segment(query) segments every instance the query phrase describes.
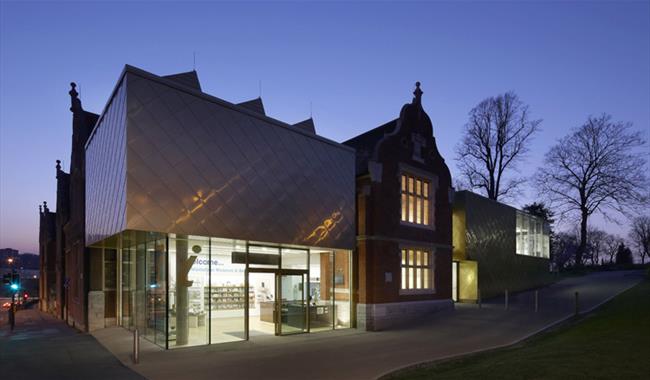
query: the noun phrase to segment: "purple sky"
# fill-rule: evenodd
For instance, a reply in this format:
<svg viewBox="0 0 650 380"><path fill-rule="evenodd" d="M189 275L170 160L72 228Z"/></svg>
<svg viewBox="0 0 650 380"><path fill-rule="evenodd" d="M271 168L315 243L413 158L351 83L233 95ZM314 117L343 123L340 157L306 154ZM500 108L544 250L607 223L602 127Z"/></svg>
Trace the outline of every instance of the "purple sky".
<svg viewBox="0 0 650 380"><path fill-rule="evenodd" d="M35 3L1 2L0 14L0 246L37 253L38 204L45 199L55 208L55 159L61 159L67 171L70 156L71 116L69 109L69 81L78 82L84 109L100 113L125 63L162 75L192 70L192 53L196 50L196 68L205 92L236 102L258 97L260 79L267 114L291 123L308 118L311 104L318 134L341 142L398 116L401 106L410 100L415 80L422 81L423 103L432 120L439 149L456 174L453 150L470 109L484 98L513 89L530 107L534 117L545 120L521 172L532 175L551 143L583 122L589 114L610 113L617 120L629 121L650 136L650 2L565 2L359 3L306 4L302 3L259 4L142 2L138 3ZM594 220L597 225L625 235L628 228ZM535 198L533 190L512 204L519 206Z"/></svg>

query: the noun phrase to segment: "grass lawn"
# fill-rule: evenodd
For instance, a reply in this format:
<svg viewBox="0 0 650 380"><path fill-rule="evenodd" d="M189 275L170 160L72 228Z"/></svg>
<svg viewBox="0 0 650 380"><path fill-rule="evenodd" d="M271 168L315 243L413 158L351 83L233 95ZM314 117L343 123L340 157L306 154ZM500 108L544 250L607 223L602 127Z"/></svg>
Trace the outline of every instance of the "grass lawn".
<svg viewBox="0 0 650 380"><path fill-rule="evenodd" d="M566 379L650 379L650 280L645 280L604 305L593 314L575 323L531 339L514 347L473 355L463 358L443 362L397 374L394 379Z"/></svg>

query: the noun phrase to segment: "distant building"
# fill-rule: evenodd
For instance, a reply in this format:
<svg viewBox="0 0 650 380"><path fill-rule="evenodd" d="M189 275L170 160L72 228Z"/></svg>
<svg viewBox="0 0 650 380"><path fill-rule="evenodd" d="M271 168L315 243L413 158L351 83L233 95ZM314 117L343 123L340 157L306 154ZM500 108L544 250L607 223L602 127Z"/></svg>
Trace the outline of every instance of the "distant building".
<svg viewBox="0 0 650 380"><path fill-rule="evenodd" d="M34 254L30 253L25 253L19 254L19 251L14 249L9 248L0 249L0 268L7 267L12 267L17 268L21 267L25 269L39 269L39 255ZM13 263L9 263L9 258L13 259Z"/></svg>
<svg viewBox="0 0 650 380"><path fill-rule="evenodd" d="M56 262L56 236L55 232L56 228L56 214L50 211L46 202L39 206L40 223L39 221L39 249L40 267L39 290L39 305L42 311L45 311L57 316L61 316L60 312L62 299L57 299L57 290L56 275L57 271Z"/></svg>
<svg viewBox="0 0 650 380"><path fill-rule="evenodd" d="M0 250L0 267L5 267L3 266L7 265L7 260L10 258L14 258L18 256L19 254L18 250L10 248L3 248L1 249Z"/></svg>
<svg viewBox="0 0 650 380"><path fill-rule="evenodd" d="M21 294L27 293L31 296L38 296L38 292L40 288L39 280L40 274L39 270L40 266L40 256L28 253L19 254L19 251L11 248L0 249L0 275L11 273L12 270L19 275L20 281L20 290ZM13 293L10 289L3 287L0 290L0 295L4 296L8 296ZM11 258L11 262L8 260Z"/></svg>

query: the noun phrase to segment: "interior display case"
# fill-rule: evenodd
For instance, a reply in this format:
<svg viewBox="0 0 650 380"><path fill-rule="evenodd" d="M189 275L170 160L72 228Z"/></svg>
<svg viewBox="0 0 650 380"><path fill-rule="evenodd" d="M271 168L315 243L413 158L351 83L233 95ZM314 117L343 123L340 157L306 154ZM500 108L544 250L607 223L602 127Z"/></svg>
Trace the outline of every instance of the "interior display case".
<svg viewBox="0 0 650 380"><path fill-rule="evenodd" d="M204 294L204 301L206 306L209 305L210 310L231 310L244 309L245 307L246 300L248 300L250 306L253 307L255 302L255 292L252 286L247 291L245 286L241 285L224 285L220 286L205 287Z"/></svg>

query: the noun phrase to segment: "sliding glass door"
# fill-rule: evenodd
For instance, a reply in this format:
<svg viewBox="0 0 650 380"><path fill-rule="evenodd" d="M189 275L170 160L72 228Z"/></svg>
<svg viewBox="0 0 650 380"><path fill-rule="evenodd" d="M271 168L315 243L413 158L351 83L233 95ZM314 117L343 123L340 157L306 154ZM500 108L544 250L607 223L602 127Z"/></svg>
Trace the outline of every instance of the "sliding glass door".
<svg viewBox="0 0 650 380"><path fill-rule="evenodd" d="M307 311L306 288L306 282L307 272L298 274L279 274L280 302L279 334L284 335L307 332Z"/></svg>

